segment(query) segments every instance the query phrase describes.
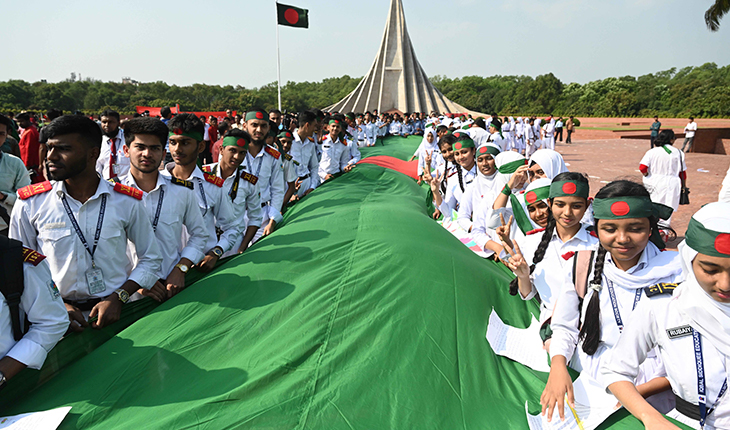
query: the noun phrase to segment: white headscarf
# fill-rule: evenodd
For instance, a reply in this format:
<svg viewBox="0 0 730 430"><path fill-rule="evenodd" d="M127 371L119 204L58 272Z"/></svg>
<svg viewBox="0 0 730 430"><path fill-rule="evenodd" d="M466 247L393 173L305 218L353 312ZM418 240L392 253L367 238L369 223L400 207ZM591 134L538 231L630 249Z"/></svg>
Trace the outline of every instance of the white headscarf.
<svg viewBox="0 0 730 430"><path fill-rule="evenodd" d="M533 162L539 165L550 180L559 174L568 171L564 161L562 155L556 151L549 149L539 149L531 156L528 165L531 166Z"/></svg>
<svg viewBox="0 0 730 430"><path fill-rule="evenodd" d="M691 326L699 331L703 337L710 339L710 343L727 357L730 357L730 304L721 303L713 299L699 284L694 274L692 263L699 252L688 246L684 240L678 247L681 255L682 266L685 272L686 280L674 291L673 300L677 300L679 311L682 315L691 321ZM703 207L691 217L708 229L724 233L730 233L730 203L714 202Z"/></svg>
<svg viewBox="0 0 730 430"><path fill-rule="evenodd" d="M497 168L508 163L519 160L523 160L526 158L517 152L513 151L503 151L495 157L495 163ZM505 185L508 182L512 174L496 173Z"/></svg>
<svg viewBox="0 0 730 430"><path fill-rule="evenodd" d="M483 174L477 165L477 175L476 182L480 195L485 195L487 190L492 190L495 195L500 192L507 182L503 179L505 175L500 175L498 171L496 171L491 175L488 176ZM500 147L490 142L480 145L479 148L487 146L495 148L501 151ZM495 155L495 167L496 165L496 158L502 153ZM507 175L507 180L510 178Z"/></svg>
<svg viewBox="0 0 730 430"><path fill-rule="evenodd" d="M608 279L627 289L638 289L653 285L665 278L674 276L678 276L682 274L679 254L673 251L660 251L654 243L648 242L644 250L648 264L644 267L631 273L630 274L620 269L614 264L604 264L604 273Z"/></svg>

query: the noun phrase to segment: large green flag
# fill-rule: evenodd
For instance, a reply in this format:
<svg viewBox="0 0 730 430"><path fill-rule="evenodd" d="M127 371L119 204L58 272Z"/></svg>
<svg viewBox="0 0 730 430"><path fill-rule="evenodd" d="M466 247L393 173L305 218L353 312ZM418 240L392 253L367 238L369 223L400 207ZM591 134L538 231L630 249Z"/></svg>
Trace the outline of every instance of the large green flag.
<svg viewBox="0 0 730 430"><path fill-rule="evenodd" d="M278 24L281 25L295 27L308 28L308 10L277 3Z"/></svg>

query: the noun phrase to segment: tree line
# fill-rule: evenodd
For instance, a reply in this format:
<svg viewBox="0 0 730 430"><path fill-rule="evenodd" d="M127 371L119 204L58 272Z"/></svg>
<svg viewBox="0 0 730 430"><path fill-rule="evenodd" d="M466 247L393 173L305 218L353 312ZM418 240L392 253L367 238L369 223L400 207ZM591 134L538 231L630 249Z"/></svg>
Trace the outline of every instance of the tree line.
<svg viewBox="0 0 730 430"><path fill-rule="evenodd" d="M719 67L714 63L707 63L702 66L668 70L636 77L612 77L583 84L573 83L565 84L551 73L535 77L525 76L469 76L453 79L442 76L434 76L431 81L446 97L473 111L517 115L570 115L586 117L649 117L656 115L663 117L730 117L730 66ZM106 108L113 108L124 114L133 114L136 106L174 106L178 104L185 111L221 111L228 108L240 110L256 105L269 110L277 106L276 82L257 88L197 84L186 86L169 85L163 82L124 84L113 82L69 79L58 83L37 82L31 83L20 80L0 81L0 111L45 110L51 108L95 114ZM288 111L298 111L312 107L322 108L337 102L354 89L361 79L345 76L314 82L288 82L282 88L282 108Z"/></svg>

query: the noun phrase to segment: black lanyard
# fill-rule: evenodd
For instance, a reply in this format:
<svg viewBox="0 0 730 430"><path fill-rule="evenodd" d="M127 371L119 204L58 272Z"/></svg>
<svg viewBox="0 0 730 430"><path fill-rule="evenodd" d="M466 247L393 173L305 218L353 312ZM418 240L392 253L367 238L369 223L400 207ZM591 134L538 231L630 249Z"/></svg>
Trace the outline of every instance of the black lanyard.
<svg viewBox="0 0 730 430"><path fill-rule="evenodd" d="M622 332L624 326L622 320L619 309L615 293L612 282L607 280L608 290L613 311L616 322L620 332ZM633 311L641 298L643 289L640 288L636 290L634 302L632 308Z"/></svg>
<svg viewBox="0 0 730 430"><path fill-rule="evenodd" d="M700 418L699 423L701 428L704 428L704 426L707 416L712 412L713 408L708 413L707 403L704 364L702 349L701 335L698 331L693 329L692 331L698 382L698 400L700 412ZM722 386L715 403L717 403L727 389L727 378L725 378Z"/></svg>
<svg viewBox="0 0 730 430"><path fill-rule="evenodd" d="M160 193L157 206L155 215L152 223L153 229L156 233L156 228L158 224L164 197L164 189L160 187Z"/></svg>
<svg viewBox="0 0 730 430"><path fill-rule="evenodd" d="M99 241L101 231L104 217L107 198L106 194L101 195L101 203L94 240L93 248L90 247L78 223L71 210L66 198L66 195L62 193L61 197L64 207L77 234L82 243L91 257L92 267L95 268L94 254Z"/></svg>
<svg viewBox="0 0 730 430"><path fill-rule="evenodd" d="M207 213L208 208L207 201L203 187L203 181L199 178L195 178L198 180L200 192L204 206L205 206L203 213L203 218Z"/></svg>

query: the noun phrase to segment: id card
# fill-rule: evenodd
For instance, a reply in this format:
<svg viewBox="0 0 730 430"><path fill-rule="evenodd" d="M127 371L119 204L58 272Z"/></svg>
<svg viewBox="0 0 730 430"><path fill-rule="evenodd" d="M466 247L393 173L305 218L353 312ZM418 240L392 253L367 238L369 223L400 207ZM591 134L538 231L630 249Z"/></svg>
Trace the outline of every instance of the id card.
<svg viewBox="0 0 730 430"><path fill-rule="evenodd" d="M119 175L121 170L119 164L112 164L112 168L113 172L115 175Z"/></svg>
<svg viewBox="0 0 730 430"><path fill-rule="evenodd" d="M90 295L95 295L104 292L106 288L103 278L103 275L101 269L97 267L98 268L91 268L85 272L88 287Z"/></svg>

